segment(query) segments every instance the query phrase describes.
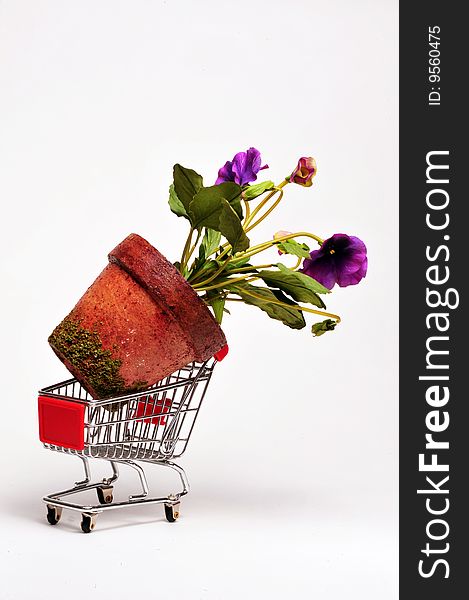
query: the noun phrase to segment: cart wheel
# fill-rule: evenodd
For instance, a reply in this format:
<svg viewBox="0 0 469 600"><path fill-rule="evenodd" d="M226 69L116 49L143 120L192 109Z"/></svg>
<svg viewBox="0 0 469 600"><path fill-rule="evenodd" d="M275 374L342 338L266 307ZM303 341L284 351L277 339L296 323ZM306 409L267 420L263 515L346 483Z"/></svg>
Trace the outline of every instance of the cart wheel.
<svg viewBox="0 0 469 600"><path fill-rule="evenodd" d="M166 504L166 502L164 506L165 510L165 515L168 522L174 522L178 519L180 512L180 503L172 504Z"/></svg>
<svg viewBox="0 0 469 600"><path fill-rule="evenodd" d="M97 487L96 489L99 502L102 504L108 504L112 503L113 499L113 487Z"/></svg>
<svg viewBox="0 0 469 600"><path fill-rule="evenodd" d="M62 513L62 508L57 507L49 505L47 505L47 518L48 522L52 525L56 525L59 521L61 517Z"/></svg>
<svg viewBox="0 0 469 600"><path fill-rule="evenodd" d="M96 515L82 514L81 528L84 533L88 533L92 532L95 527L96 521Z"/></svg>

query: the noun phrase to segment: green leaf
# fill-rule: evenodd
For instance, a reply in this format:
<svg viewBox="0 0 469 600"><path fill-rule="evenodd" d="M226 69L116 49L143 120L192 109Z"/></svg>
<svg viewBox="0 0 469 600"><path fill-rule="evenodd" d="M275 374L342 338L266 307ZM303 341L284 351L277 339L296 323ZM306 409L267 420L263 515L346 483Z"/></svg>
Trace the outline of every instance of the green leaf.
<svg viewBox="0 0 469 600"><path fill-rule="evenodd" d="M308 246L303 243L299 243L293 239L288 239L290 240L285 240L277 245L278 249L287 254L293 255L302 258L309 258L310 256L309 252L310 250Z"/></svg>
<svg viewBox="0 0 469 600"><path fill-rule="evenodd" d="M313 324L311 330L314 336L320 336L327 332L335 329L337 322L331 319L327 319L321 322Z"/></svg>
<svg viewBox="0 0 469 600"><path fill-rule="evenodd" d="M220 184L207 189L211 189L216 188L216 193L220 194L220 197L225 198L229 203L240 219L241 221L243 218L243 210L241 204L241 198L242 188L237 184L233 182L224 182Z"/></svg>
<svg viewBox="0 0 469 600"><path fill-rule="evenodd" d="M252 267L251 269L246 270L246 274L247 273L251 271L256 271L256 268L249 264L250 257L244 257L243 259L230 261L226 266L225 270L229 272L234 271L235 271L241 268Z"/></svg>
<svg viewBox="0 0 469 600"><path fill-rule="evenodd" d="M258 274L269 287L278 288L290 296L295 300L301 302L309 303L321 308L326 308L322 300L318 295L315 289L317 283L313 280L312 284L308 281L309 277L303 274L285 268L279 271L269 270L261 270Z"/></svg>
<svg viewBox="0 0 469 600"><path fill-rule="evenodd" d="M218 323L221 324L223 317L224 312L230 313L225 308L225 295L218 290L209 290L203 297L204 302L210 306L211 306L215 317Z"/></svg>
<svg viewBox="0 0 469 600"><path fill-rule="evenodd" d="M289 327L295 329L300 329L304 328L306 324L302 312L298 310L277 304L278 301L283 301L278 298L270 289L239 282L239 283L228 285L225 287L239 296L247 304L256 306L268 314L269 317L280 321ZM286 302L291 306L299 306L295 303L290 301Z"/></svg>
<svg viewBox="0 0 469 600"><path fill-rule="evenodd" d="M222 233L232 246L233 253L247 249L249 246L249 241L242 227L239 215L235 211L226 198L222 197L218 191L213 189L221 186L213 186L210 188L203 188L197 193L190 204L189 211L192 223L194 228L206 227Z"/></svg>
<svg viewBox="0 0 469 600"><path fill-rule="evenodd" d="M215 317L218 323L221 324L222 322L224 310L225 300L226 299L220 296L216 298L211 302L211 304Z"/></svg>
<svg viewBox="0 0 469 600"><path fill-rule="evenodd" d="M300 280L310 289L314 291L319 294L328 294L332 292L320 283L308 275L305 274L298 271L292 271L285 266L285 265L281 263L277 263L276 265L279 270L286 273L294 273L298 280Z"/></svg>
<svg viewBox="0 0 469 600"><path fill-rule="evenodd" d="M223 208L219 220L219 229L231 245L233 254L237 252L243 251L249 248L250 243L243 228L238 216L228 202L223 198Z"/></svg>
<svg viewBox="0 0 469 600"><path fill-rule="evenodd" d="M255 184L251 185L243 191L243 197L248 201L256 198L261 195L265 192L272 189L276 186L273 181L265 181Z"/></svg>
<svg viewBox="0 0 469 600"><path fill-rule="evenodd" d="M171 210L178 216L182 216L189 219L189 217L184 206L178 197L174 188L174 184L171 184L169 191L169 198L168 202Z"/></svg>
<svg viewBox="0 0 469 600"><path fill-rule="evenodd" d="M216 217L217 211L221 211L224 199L228 202L233 209L240 220L243 218L243 214L240 201L241 187L233 182L224 182L223 184L201 188L195 196L189 207L188 211L196 224L193 226L198 228L201 217L205 226L215 229L215 227L209 223L217 223L218 219Z"/></svg>
<svg viewBox="0 0 469 600"><path fill-rule="evenodd" d="M217 271L220 265L217 261L213 260L208 261L197 259L195 260L195 264L190 276L189 281L193 281L196 275L198 280L204 278L204 280L208 278Z"/></svg>
<svg viewBox="0 0 469 600"><path fill-rule="evenodd" d="M203 177L193 170L184 167L179 164L175 164L173 170L174 189L177 197L188 215L190 215L189 206L193 198L203 187Z"/></svg>
<svg viewBox="0 0 469 600"><path fill-rule="evenodd" d="M199 248L199 259L203 260L208 257L219 247L221 238L221 233L210 228L206 228L205 233Z"/></svg>
<svg viewBox="0 0 469 600"><path fill-rule="evenodd" d="M220 231L219 226L219 221L222 208L222 197L213 192L212 188L202 188L194 197L189 206L189 213L193 221L194 228L199 228L204 226L213 230Z"/></svg>

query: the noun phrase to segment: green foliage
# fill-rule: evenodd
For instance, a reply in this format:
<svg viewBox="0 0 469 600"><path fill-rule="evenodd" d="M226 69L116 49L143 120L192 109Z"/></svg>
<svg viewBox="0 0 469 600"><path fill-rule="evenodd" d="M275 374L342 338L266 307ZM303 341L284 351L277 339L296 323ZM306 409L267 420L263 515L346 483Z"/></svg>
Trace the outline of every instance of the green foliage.
<svg viewBox="0 0 469 600"><path fill-rule="evenodd" d="M235 284L227 284L226 288L239 296L247 304L256 306L268 314L269 317L280 321L289 327L295 329L300 329L304 328L306 324L302 312L299 310L280 305L276 302L286 302L291 306L298 306L297 304L283 297L281 299L268 288L256 286L243 282L239 282Z"/></svg>
<svg viewBox="0 0 469 600"><path fill-rule="evenodd" d="M186 214L190 216L189 206L193 198L203 187L203 177L194 171L194 170L186 168L178 164L175 164L173 169L174 191L179 203L184 207Z"/></svg>
<svg viewBox="0 0 469 600"><path fill-rule="evenodd" d="M221 239L221 233L210 228L206 228L205 233L199 248L199 259L202 260L209 257L213 253L214 253L220 245Z"/></svg>
<svg viewBox="0 0 469 600"><path fill-rule="evenodd" d="M202 300L212 308L216 320L220 325L222 322L224 312L230 312L225 309L225 292L217 290L208 290Z"/></svg>
<svg viewBox="0 0 469 600"><path fill-rule="evenodd" d="M334 330L337 325L337 322L331 319L327 319L323 321L313 324L311 330L314 336L316 337L320 336L329 331Z"/></svg>
<svg viewBox="0 0 469 600"><path fill-rule="evenodd" d="M225 198L241 220L243 219L243 210L241 204L241 198L242 188L237 184L233 182L223 182L223 183L204 189L209 189L214 191L220 198Z"/></svg>
<svg viewBox="0 0 469 600"><path fill-rule="evenodd" d="M266 192L266 191L274 189L275 185L273 181L266 181L251 185L247 187L243 190L243 197L249 201L254 199Z"/></svg>
<svg viewBox="0 0 469 600"><path fill-rule="evenodd" d="M245 250L249 247L249 240L246 235L242 226L240 218L230 203L216 191L212 189L217 186L210 188L204 188L196 194L190 204L189 213L193 227L196 228L206 227L219 232L226 238L233 248L233 253Z"/></svg>
<svg viewBox="0 0 469 600"><path fill-rule="evenodd" d="M307 303L322 309L326 308L320 295L331 292L314 279L298 271L293 271L279 262L268 269L260 270L250 264L251 257L235 255L250 248L250 242L242 225L243 211L241 200L250 201L276 188L272 180L242 187L233 182L224 182L218 185L204 187L202 178L197 172L177 164L174 167L174 180L169 190L169 206L174 213L189 220L191 227L180 263L174 264L198 292L205 292L203 299L212 309L217 321L221 324L229 292L245 303L259 308L271 318L277 320L294 329L302 329L306 325L302 308L297 302ZM309 258L310 248L292 238L279 242L272 242L281 252L301 258ZM335 328L337 322L328 319L312 326L312 332L316 337ZM261 279L267 287L249 284L245 278ZM193 253L198 244L198 256L189 263ZM193 232L197 231L197 240L193 243ZM224 242L223 237L230 243L231 249Z"/></svg>
<svg viewBox="0 0 469 600"><path fill-rule="evenodd" d="M303 243L299 243L293 239L288 239L290 240L285 240L277 245L278 249L287 254L293 255L302 258L310 258L310 253L309 255L310 250L308 246Z"/></svg>
<svg viewBox="0 0 469 600"><path fill-rule="evenodd" d="M169 204L172 211L179 216L183 216L190 221L192 229L196 229L200 232L203 228L207 230L199 250L199 262L201 262L217 249L222 235L231 243L233 253L245 250L249 247L249 241L242 226L243 212L241 204L242 187L233 182L224 182L219 185L204 187L202 177L195 171L176 164L173 170L174 181L170 187Z"/></svg>
<svg viewBox="0 0 469 600"><path fill-rule="evenodd" d="M203 259L196 258L188 279L190 283L196 278L199 280L204 280L208 278L216 272L219 269L220 265L216 260L211 260L207 261Z"/></svg>
<svg viewBox="0 0 469 600"><path fill-rule="evenodd" d="M227 201L223 199L222 202L222 210L219 219L219 229L226 238L232 247L232 252L234 253L246 250L249 248L250 242L246 234L238 217Z"/></svg>
<svg viewBox="0 0 469 600"><path fill-rule="evenodd" d="M213 309L215 317L218 323L221 324L222 322L224 310L225 302L225 298L221 296L217 296L219 297L214 298L210 303Z"/></svg>
<svg viewBox="0 0 469 600"><path fill-rule="evenodd" d="M319 294L329 294L330 290L310 276L305 274L298 271L293 271L281 263L277 263L276 265L278 269L282 272L287 273L294 273L297 279L312 290Z"/></svg>
<svg viewBox="0 0 469 600"><path fill-rule="evenodd" d="M321 308L325 308L325 304L317 294L326 292L320 291L323 286L308 276L298 272L290 270L283 265L278 264L280 271L270 270L265 270L259 271L259 275L268 286L272 288L277 288L281 290L296 301L309 303ZM328 291L326 287L324 290Z"/></svg>
<svg viewBox="0 0 469 600"><path fill-rule="evenodd" d="M168 201L170 208L177 216L181 216L189 219L189 217L184 206L180 200L177 195L173 184L170 185L169 192L169 199Z"/></svg>
<svg viewBox="0 0 469 600"><path fill-rule="evenodd" d="M233 182L225 182L221 184L208 187L202 187L194 196L189 205L189 212L194 219L194 228L199 228L199 215L205 215L204 221L206 220L205 226L210 227L210 219L207 219L207 215L213 213L217 208L220 209L224 199L234 211L241 221L243 217L243 213L240 201L241 187Z"/></svg>
<svg viewBox="0 0 469 600"><path fill-rule="evenodd" d="M226 266L226 272L230 273L236 271L240 269L246 269L245 273L253 272L257 272L255 268L249 264L250 257L245 257L239 260L233 260L229 262Z"/></svg>

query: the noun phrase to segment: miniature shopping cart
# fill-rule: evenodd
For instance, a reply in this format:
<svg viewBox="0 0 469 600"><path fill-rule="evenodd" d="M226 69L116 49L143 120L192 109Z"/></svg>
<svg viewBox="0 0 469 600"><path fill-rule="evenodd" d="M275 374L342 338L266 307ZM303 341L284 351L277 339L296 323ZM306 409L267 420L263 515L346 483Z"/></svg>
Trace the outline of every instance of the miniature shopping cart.
<svg viewBox="0 0 469 600"><path fill-rule="evenodd" d="M211 359L203 363L192 363L177 371L143 392L100 400L94 400L75 378L43 389L39 393L39 436L45 447L54 451L76 456L83 462L85 478L69 489L47 495L43 499L47 506L47 521L53 525L57 524L64 508L81 513L81 529L87 534L94 529L97 515L108 510L131 507L144 504L163 504L167 521L174 522L179 517L180 499L190 491L185 471L171 460L181 456L186 448L216 363L227 354L226 346ZM163 497L151 497L144 469L138 462L169 467L179 475L182 490ZM123 501L114 501L113 489L119 476L119 465L127 465L137 472L142 490ZM112 469L112 476L92 483L89 458L108 460ZM64 499L94 489L100 504L84 504Z"/></svg>

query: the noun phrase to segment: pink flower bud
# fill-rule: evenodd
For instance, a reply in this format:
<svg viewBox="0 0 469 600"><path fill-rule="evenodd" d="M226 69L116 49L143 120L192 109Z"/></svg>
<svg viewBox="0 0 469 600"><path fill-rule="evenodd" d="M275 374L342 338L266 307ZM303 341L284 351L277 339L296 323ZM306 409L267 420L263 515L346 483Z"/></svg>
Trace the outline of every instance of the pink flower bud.
<svg viewBox="0 0 469 600"><path fill-rule="evenodd" d="M291 234L292 232L281 230L274 234L273 239L276 240L283 237ZM284 252L280 250L278 250L278 254L280 255L284 254Z"/></svg>
<svg viewBox="0 0 469 600"><path fill-rule="evenodd" d="M309 187L312 186L312 178L316 175L317 171L316 163L313 157L301 157L298 162L298 164L290 176L289 180L294 183L296 183L305 187Z"/></svg>

